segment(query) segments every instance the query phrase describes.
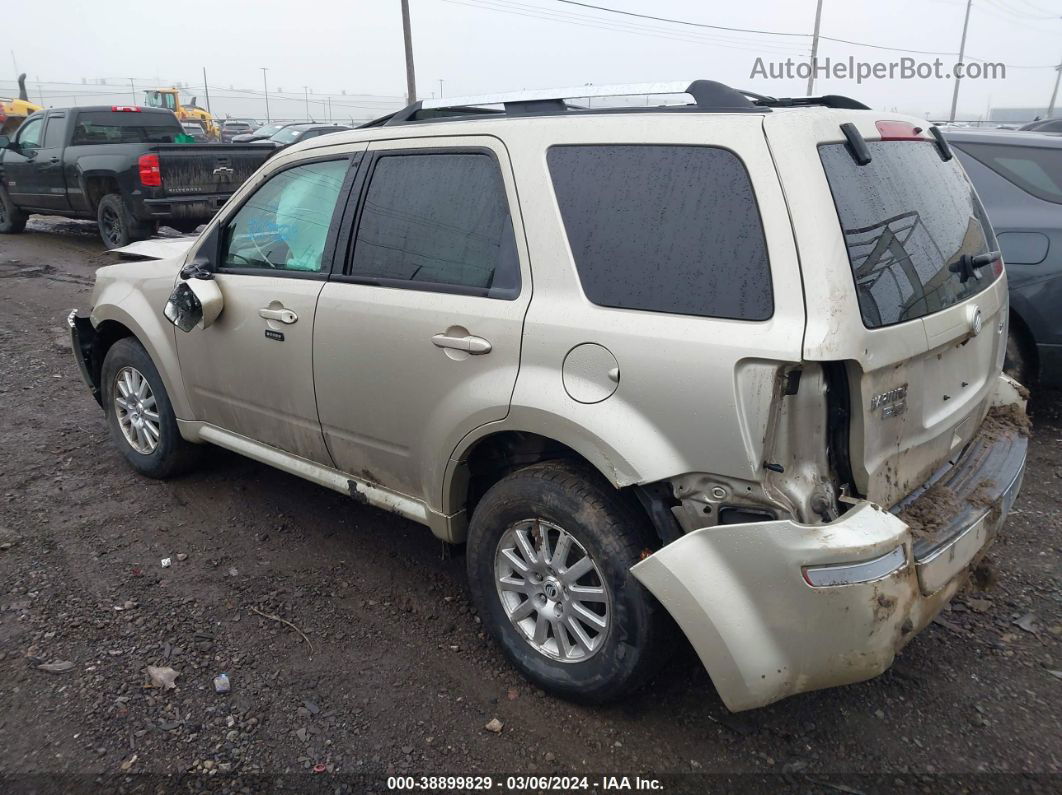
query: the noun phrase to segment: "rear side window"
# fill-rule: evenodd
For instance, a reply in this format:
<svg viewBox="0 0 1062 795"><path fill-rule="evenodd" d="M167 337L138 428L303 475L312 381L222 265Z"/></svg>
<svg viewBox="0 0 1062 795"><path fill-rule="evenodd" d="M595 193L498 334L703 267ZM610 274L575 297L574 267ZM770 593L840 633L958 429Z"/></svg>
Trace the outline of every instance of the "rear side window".
<svg viewBox="0 0 1062 795"><path fill-rule="evenodd" d="M464 152L390 155L380 156L371 176L365 198L352 260L351 275L385 285L438 289L509 299L515 298L519 291L519 268L512 222L497 160L487 154Z"/></svg>
<svg viewBox="0 0 1062 795"><path fill-rule="evenodd" d="M1046 201L1062 204L1062 148L1049 148L964 142L953 145L1026 192Z"/></svg>
<svg viewBox="0 0 1062 795"><path fill-rule="evenodd" d="M551 147L547 156L550 174L583 291L591 302L602 306L688 315L747 320L765 320L774 313L771 273L761 221L748 173L736 154L718 147L653 145L582 145Z"/></svg>
<svg viewBox="0 0 1062 795"><path fill-rule="evenodd" d="M864 326L872 329L923 317L964 301L987 287L996 277L991 267L983 267L963 283L960 258L999 249L986 216L956 157L945 162L932 142L880 141L867 143L872 159L868 165L858 166L844 144L822 145L819 151L839 217L856 286Z"/></svg>
<svg viewBox="0 0 1062 795"><path fill-rule="evenodd" d="M65 121L65 113L49 114L42 148L48 149L61 147L63 142L63 134L66 128Z"/></svg>
<svg viewBox="0 0 1062 795"><path fill-rule="evenodd" d="M76 125L71 145L83 145L125 143L173 143L176 135L183 134L183 130L176 118L169 114L134 112L102 112L80 112L76 118Z"/></svg>

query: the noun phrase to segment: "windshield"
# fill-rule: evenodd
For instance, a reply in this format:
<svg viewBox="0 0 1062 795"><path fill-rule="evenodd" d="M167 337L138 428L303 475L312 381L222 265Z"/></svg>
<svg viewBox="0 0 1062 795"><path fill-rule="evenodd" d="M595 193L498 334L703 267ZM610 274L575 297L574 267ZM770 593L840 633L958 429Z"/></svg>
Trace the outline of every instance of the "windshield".
<svg viewBox="0 0 1062 795"><path fill-rule="evenodd" d="M872 159L865 167L857 164L844 144L822 145L819 151L839 217L856 286L863 322L870 329L923 317L964 301L987 287L997 277L993 266L970 270L962 267L964 259L999 249L983 209L956 158L944 162L934 142L880 141L867 143Z"/></svg>
<svg viewBox="0 0 1062 795"><path fill-rule="evenodd" d="M291 143L298 139L303 134L304 130L293 127L288 127L279 131L270 138L273 140L282 143Z"/></svg>
<svg viewBox="0 0 1062 795"><path fill-rule="evenodd" d="M257 137L269 138L282 128L280 125L266 125L255 130L254 135Z"/></svg>

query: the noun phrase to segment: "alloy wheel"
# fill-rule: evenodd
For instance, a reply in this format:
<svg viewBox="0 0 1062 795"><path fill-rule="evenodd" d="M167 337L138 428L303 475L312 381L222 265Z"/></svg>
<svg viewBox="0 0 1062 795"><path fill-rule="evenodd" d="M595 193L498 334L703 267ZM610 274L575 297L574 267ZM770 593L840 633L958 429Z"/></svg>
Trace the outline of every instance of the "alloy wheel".
<svg viewBox="0 0 1062 795"><path fill-rule="evenodd" d="M612 615L610 594L598 567L585 548L573 535L557 525L538 519L529 519L513 524L501 537L495 555L495 580L499 599L510 621L536 651L551 659L566 663L583 662L599 651L608 637Z"/></svg>
<svg viewBox="0 0 1062 795"><path fill-rule="evenodd" d="M160 441L160 422L155 397L147 380L140 371L132 367L125 366L116 375L113 392L115 410L119 425L125 439L135 451L144 455L150 455L157 447Z"/></svg>

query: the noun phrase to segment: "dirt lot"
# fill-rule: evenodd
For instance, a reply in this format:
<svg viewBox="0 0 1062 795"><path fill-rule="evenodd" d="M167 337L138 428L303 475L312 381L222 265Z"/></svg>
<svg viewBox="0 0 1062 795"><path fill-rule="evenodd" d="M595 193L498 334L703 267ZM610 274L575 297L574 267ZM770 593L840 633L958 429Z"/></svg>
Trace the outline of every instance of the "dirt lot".
<svg viewBox="0 0 1062 795"><path fill-rule="evenodd" d="M195 475L163 484L134 475L109 444L102 413L81 383L66 340L64 318L71 306L87 306L94 269L109 262L90 224L35 220L23 236L0 238L0 754L0 776L29 789L27 773L70 774L64 785L101 786L100 776L160 772L185 788L265 773L267 785L385 790L388 774L712 774L669 778L669 789L728 782L786 783L803 791L868 791L910 778L936 790L943 774L1008 774L965 778L969 789L1053 788L1062 769L1062 606L1058 557L1062 524L1062 396L1037 393L1032 407L1035 429L1024 490L991 559L996 581L970 590L907 648L890 671L872 682L795 697L754 713L728 714L692 653L685 649L640 695L609 709L573 706L528 687L486 637L467 599L462 550L445 548L425 529L221 450ZM178 672L175 689L146 688L145 666L169 666ZM232 679L229 695L216 694L211 680L223 671ZM47 672L40 663L72 662L66 672ZM499 734L483 729L496 716L505 726Z"/></svg>

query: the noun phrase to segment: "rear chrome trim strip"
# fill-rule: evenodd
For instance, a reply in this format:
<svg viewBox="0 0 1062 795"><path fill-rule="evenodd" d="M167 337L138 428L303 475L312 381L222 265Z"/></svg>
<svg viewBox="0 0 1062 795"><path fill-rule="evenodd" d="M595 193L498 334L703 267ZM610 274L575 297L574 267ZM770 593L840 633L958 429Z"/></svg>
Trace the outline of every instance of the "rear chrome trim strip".
<svg viewBox="0 0 1062 795"><path fill-rule="evenodd" d="M803 567L802 572L805 582L812 587L827 587L867 583L882 579L905 567L907 563L906 549L901 545L879 557L870 560L850 563Z"/></svg>

